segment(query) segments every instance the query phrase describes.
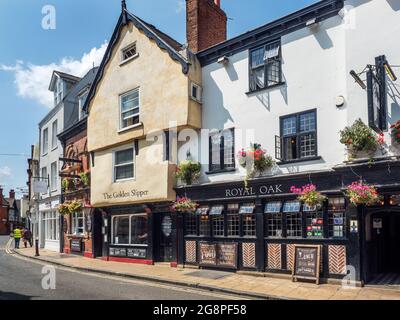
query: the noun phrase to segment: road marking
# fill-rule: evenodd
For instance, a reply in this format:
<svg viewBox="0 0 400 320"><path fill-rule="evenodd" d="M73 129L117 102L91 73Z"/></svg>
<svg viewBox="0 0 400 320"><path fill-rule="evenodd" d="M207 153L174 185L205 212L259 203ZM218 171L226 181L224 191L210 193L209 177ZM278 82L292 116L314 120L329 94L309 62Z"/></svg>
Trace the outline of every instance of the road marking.
<svg viewBox="0 0 400 320"><path fill-rule="evenodd" d="M6 249L6 253L13 255L14 254L14 250L11 247L12 241L13 243L13 238L10 238L7 243L5 249L6 247L5 251Z"/></svg>
<svg viewBox="0 0 400 320"><path fill-rule="evenodd" d="M100 274L93 272L85 272L67 267L55 265L53 266L57 269L63 271L84 275L92 277L100 278L122 282L165 289L195 294L222 299L231 300L251 300L241 296L221 293L217 293L203 289L193 289L187 288L171 285L167 285L144 280L132 279L128 279L124 277ZM32 263L43 265L52 265L50 262L41 261L33 260L29 258L18 255L13 254L12 256L18 259L28 261Z"/></svg>

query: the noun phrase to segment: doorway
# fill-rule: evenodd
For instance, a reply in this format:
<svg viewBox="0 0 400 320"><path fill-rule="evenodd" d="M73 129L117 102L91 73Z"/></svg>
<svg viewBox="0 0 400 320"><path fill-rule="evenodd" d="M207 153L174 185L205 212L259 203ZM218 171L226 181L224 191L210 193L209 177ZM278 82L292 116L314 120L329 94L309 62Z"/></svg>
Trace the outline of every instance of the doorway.
<svg viewBox="0 0 400 320"><path fill-rule="evenodd" d="M155 261L160 262L172 262L172 218L170 213L163 213L155 216Z"/></svg>
<svg viewBox="0 0 400 320"><path fill-rule="evenodd" d="M95 210L93 214L93 224L92 228L93 244L93 251L94 257L101 257L103 254L103 220L102 213L97 210Z"/></svg>
<svg viewBox="0 0 400 320"><path fill-rule="evenodd" d="M380 213L372 214L369 223L370 232L369 257L368 270L369 268L369 284L381 284L386 285L395 284L399 284L400 278L400 213L392 212L384 212Z"/></svg>

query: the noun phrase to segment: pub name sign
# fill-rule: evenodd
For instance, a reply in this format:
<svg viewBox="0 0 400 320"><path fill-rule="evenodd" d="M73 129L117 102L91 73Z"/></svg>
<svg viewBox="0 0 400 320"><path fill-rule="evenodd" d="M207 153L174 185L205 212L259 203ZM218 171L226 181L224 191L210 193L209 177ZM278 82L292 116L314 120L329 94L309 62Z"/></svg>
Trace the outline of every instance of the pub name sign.
<svg viewBox="0 0 400 320"><path fill-rule="evenodd" d="M244 188L246 187L230 188L225 190L225 197L229 198L232 197L238 197L253 196L262 195L275 194L279 194L283 193L283 189L282 184L276 184L274 185L263 185L256 187L250 187Z"/></svg>

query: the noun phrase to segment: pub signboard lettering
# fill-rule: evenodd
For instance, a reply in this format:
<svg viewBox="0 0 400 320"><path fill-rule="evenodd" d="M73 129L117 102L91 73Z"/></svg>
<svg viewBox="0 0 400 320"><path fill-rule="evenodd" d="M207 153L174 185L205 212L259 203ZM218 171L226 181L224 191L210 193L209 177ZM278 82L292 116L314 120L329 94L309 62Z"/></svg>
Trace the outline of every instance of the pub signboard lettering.
<svg viewBox="0 0 400 320"><path fill-rule="evenodd" d="M282 184L276 184L272 185L262 185L258 187L242 187L226 189L225 192L225 197L229 198L234 197L238 197L255 196L259 195L278 194L283 193L283 188Z"/></svg>
<svg viewBox="0 0 400 320"><path fill-rule="evenodd" d="M109 255L112 256L126 257L127 256L127 252L126 248L109 248Z"/></svg>
<svg viewBox="0 0 400 320"><path fill-rule="evenodd" d="M82 252L82 240L80 239L72 239L70 243L70 247L72 252Z"/></svg>
<svg viewBox="0 0 400 320"><path fill-rule="evenodd" d="M127 254L128 257L135 258L146 258L147 252L148 251L144 248L130 248L132 249L128 249Z"/></svg>
<svg viewBox="0 0 400 320"><path fill-rule="evenodd" d="M297 279L311 279L316 281L316 284L319 284L320 266L320 251L321 249L319 245L295 245L294 254L294 264L292 272L292 277L293 281L297 281Z"/></svg>
<svg viewBox="0 0 400 320"><path fill-rule="evenodd" d="M212 243L200 242L200 265L209 266L218 266L231 268L236 269L238 264L237 265L238 253L238 247L237 243Z"/></svg>
<svg viewBox="0 0 400 320"><path fill-rule="evenodd" d="M143 190L131 189L133 190L125 191L121 190L121 191L110 193L109 192L103 193L103 196L104 200L120 199L129 198L140 198L138 199L145 197L149 195L149 191L147 190Z"/></svg>
<svg viewBox="0 0 400 320"><path fill-rule="evenodd" d="M200 242L200 264L203 265L216 265L217 261L216 256L216 245L202 242Z"/></svg>

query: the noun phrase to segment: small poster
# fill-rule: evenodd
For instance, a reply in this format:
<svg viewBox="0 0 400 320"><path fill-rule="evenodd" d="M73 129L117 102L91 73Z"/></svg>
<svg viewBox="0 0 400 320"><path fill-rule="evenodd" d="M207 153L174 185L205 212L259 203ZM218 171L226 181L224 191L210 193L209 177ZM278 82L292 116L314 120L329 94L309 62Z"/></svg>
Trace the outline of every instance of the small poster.
<svg viewBox="0 0 400 320"><path fill-rule="evenodd" d="M235 268L237 268L237 254L238 248L237 243L226 243L224 244L218 244L218 259L217 261L218 265L230 267Z"/></svg>
<svg viewBox="0 0 400 320"><path fill-rule="evenodd" d="M350 223L350 232L353 233L358 233L358 221L356 220L351 220Z"/></svg>
<svg viewBox="0 0 400 320"><path fill-rule="evenodd" d="M373 228L376 229L381 229L383 228L382 219L380 218L374 218L373 221Z"/></svg>
<svg viewBox="0 0 400 320"><path fill-rule="evenodd" d="M297 279L315 279L316 283L319 284L320 264L320 246L318 245L314 246L310 245L296 245L294 252L294 266L292 272L292 277L293 281L297 281Z"/></svg>
<svg viewBox="0 0 400 320"><path fill-rule="evenodd" d="M200 264L207 265L216 265L217 263L216 244L210 244L201 242L200 245Z"/></svg>

